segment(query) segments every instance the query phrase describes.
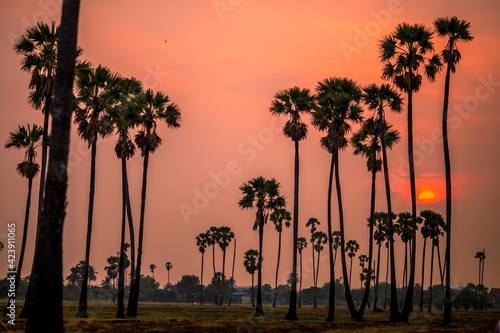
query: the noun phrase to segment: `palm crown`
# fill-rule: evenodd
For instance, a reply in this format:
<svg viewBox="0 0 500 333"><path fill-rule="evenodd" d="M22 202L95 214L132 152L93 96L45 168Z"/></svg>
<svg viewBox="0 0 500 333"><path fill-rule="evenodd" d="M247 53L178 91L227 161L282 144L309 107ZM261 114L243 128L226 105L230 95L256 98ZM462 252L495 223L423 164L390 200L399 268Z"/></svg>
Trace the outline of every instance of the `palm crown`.
<svg viewBox="0 0 500 333"><path fill-rule="evenodd" d="M303 249L307 247L307 239L303 237L299 237L297 240L297 248L299 252L300 253L301 253Z"/></svg>
<svg viewBox="0 0 500 333"><path fill-rule="evenodd" d="M41 139L43 135L43 128L35 124L31 126L29 124L25 127L20 125L16 131L9 133L9 138L4 148L9 148L13 147L19 150L25 149L25 156L23 161L17 165L17 171L22 177L29 178L33 178L39 172L40 166L35 162L36 152L36 148L42 145Z"/></svg>
<svg viewBox="0 0 500 333"><path fill-rule="evenodd" d="M244 259L244 266L247 272L251 274L254 274L258 267L257 264L257 259L258 261L259 254L257 250L250 249L245 252Z"/></svg>
<svg viewBox="0 0 500 333"><path fill-rule="evenodd" d="M447 17L443 18L439 18L434 21L434 25L437 33L440 37L448 37L447 47L442 51L443 61L449 65L452 72L455 73L456 69L456 64L458 64L461 58L461 55L457 47L457 43L461 41L466 42L471 41L473 38L469 31L470 23L464 20L460 20L456 17L452 17L450 18Z"/></svg>
<svg viewBox="0 0 500 333"><path fill-rule="evenodd" d="M231 231L230 227L225 226L221 226L223 227L218 228L219 236L218 244L223 251L225 250L231 241L234 237L234 233L235 232Z"/></svg>
<svg viewBox="0 0 500 333"><path fill-rule="evenodd" d="M276 231L281 232L282 232L283 228L283 226L288 227L290 226L290 222L292 218L291 213L284 208L278 208L273 211L270 215L270 219L274 224Z"/></svg>
<svg viewBox="0 0 500 333"><path fill-rule="evenodd" d="M200 253L204 253L206 249L209 244L208 233L201 233L197 236L196 237L196 245L198 246Z"/></svg>

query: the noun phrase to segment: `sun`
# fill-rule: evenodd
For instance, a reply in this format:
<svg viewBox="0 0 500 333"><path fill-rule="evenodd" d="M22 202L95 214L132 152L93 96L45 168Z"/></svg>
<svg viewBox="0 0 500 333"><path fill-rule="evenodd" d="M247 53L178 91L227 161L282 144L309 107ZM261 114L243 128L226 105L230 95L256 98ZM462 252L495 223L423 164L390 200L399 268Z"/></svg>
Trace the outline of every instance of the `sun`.
<svg viewBox="0 0 500 333"><path fill-rule="evenodd" d="M424 190L419 194L418 199L419 201L424 202L431 202L435 201L436 197L435 193L433 191L429 190Z"/></svg>

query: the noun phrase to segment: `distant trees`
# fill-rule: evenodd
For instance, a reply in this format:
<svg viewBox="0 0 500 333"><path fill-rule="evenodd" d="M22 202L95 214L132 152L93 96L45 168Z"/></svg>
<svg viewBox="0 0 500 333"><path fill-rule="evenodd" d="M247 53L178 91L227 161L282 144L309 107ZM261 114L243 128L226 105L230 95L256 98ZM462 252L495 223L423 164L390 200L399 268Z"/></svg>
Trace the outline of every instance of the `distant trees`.
<svg viewBox="0 0 500 333"><path fill-rule="evenodd" d="M278 242L278 254L276 271L275 282L275 290L274 295L273 306L275 308L278 291L278 276L280 260L281 250L281 235L284 227L290 227L290 222L292 218L290 212L283 208L279 208L271 212L270 219L273 223L278 234L279 241Z"/></svg>
<svg viewBox="0 0 500 333"><path fill-rule="evenodd" d="M251 294L252 306L255 306L254 297L254 276L255 272L258 268L258 264L257 263L260 257L259 254L260 253L256 250L250 249L245 252L244 260L243 264L246 270L250 275L251 273L252 279Z"/></svg>
<svg viewBox="0 0 500 333"><path fill-rule="evenodd" d="M166 262L165 267L167 269L168 275L168 279L167 286L170 285L170 271L173 267L173 264L170 262Z"/></svg>
<svg viewBox="0 0 500 333"><path fill-rule="evenodd" d="M204 260L204 256L206 248L209 246L209 242L208 233L200 233L196 238L196 246L197 244L199 250L202 255L201 265L201 269L200 280L201 280L200 287L200 304L203 305L203 276Z"/></svg>

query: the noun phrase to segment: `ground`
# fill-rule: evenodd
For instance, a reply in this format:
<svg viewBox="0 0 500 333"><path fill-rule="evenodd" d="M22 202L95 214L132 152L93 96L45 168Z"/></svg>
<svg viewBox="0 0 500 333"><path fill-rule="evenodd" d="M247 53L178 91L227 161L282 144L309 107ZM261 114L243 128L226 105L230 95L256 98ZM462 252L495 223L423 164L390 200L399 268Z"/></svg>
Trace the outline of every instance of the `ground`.
<svg viewBox="0 0 500 333"><path fill-rule="evenodd" d="M257 318L253 317L254 307L243 305L224 306L184 304L140 303L138 317L133 319L115 319L116 304L108 302L89 302L89 319L75 318L77 302L64 302L65 329L66 333L142 332L140 333L161 332L338 332L342 331L359 332L492 332L495 324L500 318L500 311L496 310L484 311L453 311L454 322L450 325L441 325L442 313L438 312L430 314L426 312L422 314L417 311L412 313L409 324L392 324L388 322L388 313L373 313L369 308L366 313L364 322L354 322L350 317L347 309L342 307L336 308L335 323L326 323L327 308L321 307L314 309L310 307L305 307L298 309L299 322L292 322L283 320L289 306L264 307L267 316ZM6 322L8 318L3 315L2 320L11 332L24 332L25 321L18 319L14 328ZM6 303L0 301L0 306L4 307ZM22 303L18 307L18 313Z"/></svg>

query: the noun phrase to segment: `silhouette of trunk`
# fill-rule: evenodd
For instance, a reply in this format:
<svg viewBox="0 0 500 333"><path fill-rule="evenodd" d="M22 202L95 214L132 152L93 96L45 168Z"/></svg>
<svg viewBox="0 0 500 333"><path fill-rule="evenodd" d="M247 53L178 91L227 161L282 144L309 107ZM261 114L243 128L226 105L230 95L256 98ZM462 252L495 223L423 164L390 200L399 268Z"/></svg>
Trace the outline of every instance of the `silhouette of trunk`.
<svg viewBox="0 0 500 333"><path fill-rule="evenodd" d="M117 318L125 318L124 298L125 278L125 241L126 219L127 202L128 196L127 182L126 163L125 164L122 158L122 220L121 231L120 250L119 265L118 270L119 274L118 281L118 290L117 295L118 301Z"/></svg>
<svg viewBox="0 0 500 333"><path fill-rule="evenodd" d="M96 157L97 143L98 138L97 133L92 133L91 154L91 166L90 183L89 198L88 217L87 226L86 245L85 256L82 279L82 285L77 313L77 317L88 318L87 313L87 296L88 284L89 262L92 229L95 188Z"/></svg>
<svg viewBox="0 0 500 333"><path fill-rule="evenodd" d="M223 265L222 276L222 280L220 294L220 298L219 305L222 306L223 304L224 290L225 272L225 262L226 252L226 248L224 248L223 251Z"/></svg>
<svg viewBox="0 0 500 333"><path fill-rule="evenodd" d="M407 265L408 259L407 252L408 246L407 242L404 243L405 247L404 265L402 281L401 296L401 305L400 303L401 308L403 307L405 296L405 281L407 281Z"/></svg>
<svg viewBox="0 0 500 333"><path fill-rule="evenodd" d="M275 280L275 286L274 299L272 307L274 308L276 305L277 295L278 289L277 287L279 267L280 262L281 244L281 230L279 233L278 256Z"/></svg>
<svg viewBox="0 0 500 333"><path fill-rule="evenodd" d="M204 290L203 281L203 276L204 256L204 252L202 252L201 269L201 273L200 277L201 282L200 295L200 304L203 305L203 288Z"/></svg>
<svg viewBox="0 0 500 333"><path fill-rule="evenodd" d="M444 308L443 323L447 324L452 322L451 309L451 278L450 271L451 259L450 260L451 251L451 175L450 156L448 142L447 120L448 112L449 91L451 71L450 66L448 62L445 83L444 101L443 110L442 129L443 139L443 147L445 168L446 196L446 224L447 228L446 237L445 265L446 269L446 280Z"/></svg>
<svg viewBox="0 0 500 333"><path fill-rule="evenodd" d="M333 256L332 215L332 198L333 176L335 161L334 154L332 154L329 176L328 194L327 211L328 224L327 228L328 232L329 257L330 275L330 285L328 307L328 313L326 321L330 322L334 321L335 307L335 276L334 272L335 262ZM335 250L335 260L336 258L336 252Z"/></svg>
<svg viewBox="0 0 500 333"><path fill-rule="evenodd" d="M431 312L432 306L432 284L433 270L434 252L435 242L433 238L432 242L431 257L430 277L430 282L429 299L428 308L428 312Z"/></svg>
<svg viewBox="0 0 500 333"><path fill-rule="evenodd" d="M302 288L302 251L300 251L300 285L298 301L298 307L301 308L301 304Z"/></svg>
<svg viewBox="0 0 500 333"><path fill-rule="evenodd" d="M485 256L485 250L483 247L483 252L482 267L481 279L481 283L484 287L484 272Z"/></svg>
<svg viewBox="0 0 500 333"><path fill-rule="evenodd" d="M232 297L234 289L234 269L235 265L236 249L236 239L234 239L234 245L233 262L232 268L231 283L231 293L230 298L228 304L228 306L230 306L232 302Z"/></svg>
<svg viewBox="0 0 500 333"><path fill-rule="evenodd" d="M252 302L252 306L255 307L254 296L254 273L252 273L252 284L251 291L252 295L251 296Z"/></svg>
<svg viewBox="0 0 500 333"><path fill-rule="evenodd" d="M384 122L384 127L380 137L382 149L383 165L385 185L388 216L388 238L389 246L388 250L390 255L391 279L390 306L390 322L397 322L401 321L401 316L398 307L395 266L394 245L394 239L393 218L389 174L385 141L386 129Z"/></svg>
<svg viewBox="0 0 500 333"><path fill-rule="evenodd" d="M73 105L73 84L75 65L79 10L80 0L67 0L63 2L61 23L59 31L59 39L57 77L55 106L52 119L52 125L51 148L49 161L42 216L38 223L38 240L36 244L32 273L30 281L32 289L28 302L26 333L64 332L62 301L62 247L63 227L65 215L67 180L67 167L69 151L69 143Z"/></svg>
<svg viewBox="0 0 500 333"><path fill-rule="evenodd" d="M216 243L212 244L213 250L213 262L214 280L215 293L214 296L214 304L217 305L218 295L218 290L216 280L216 276L215 259L215 244Z"/></svg>
<svg viewBox="0 0 500 333"><path fill-rule="evenodd" d="M314 301L313 308L317 308L317 285L319 269L320 257L320 252L322 251L318 251L317 263L316 268L316 275L315 279L314 294Z"/></svg>
<svg viewBox="0 0 500 333"><path fill-rule="evenodd" d="M387 304L387 293L388 285L388 281L389 263L390 265L389 256L389 246L387 246L386 271L385 285L384 300L383 308L385 311Z"/></svg>
<svg viewBox="0 0 500 333"><path fill-rule="evenodd" d="M376 278L374 294L373 310L375 311L379 308L377 308L378 297L379 277L380 264L381 244L381 240L378 245L377 261L376 268Z"/></svg>
<svg viewBox="0 0 500 333"><path fill-rule="evenodd" d="M257 304L255 316L265 315L264 314L262 303L262 256L263 236L264 218L262 210L263 210L263 207L259 207L259 247L258 270L258 275L257 298Z"/></svg>
<svg viewBox="0 0 500 333"><path fill-rule="evenodd" d="M299 209L299 143L296 139L294 142L295 146L295 154L294 177L294 200L293 223L293 246L292 269L292 276L290 297L289 308L287 315L285 317L286 320L298 320L297 313L297 254L298 225Z"/></svg>
<svg viewBox="0 0 500 333"><path fill-rule="evenodd" d="M420 305L420 312L423 312L424 306L424 281L425 263L425 259L426 241L427 237L424 237L423 251L422 264L422 279L421 286Z"/></svg>
<svg viewBox="0 0 500 333"><path fill-rule="evenodd" d="M443 308L444 302L443 304L444 298L444 272L441 261L439 245L439 242L436 243L437 249L438 261L439 267L440 279L441 285L440 283L441 291L441 300L439 310L442 310Z"/></svg>
<svg viewBox="0 0 500 333"><path fill-rule="evenodd" d="M315 246L313 242L311 240L312 255L313 273L313 299L315 299L316 291L316 270L315 266L316 262L315 257Z"/></svg>

